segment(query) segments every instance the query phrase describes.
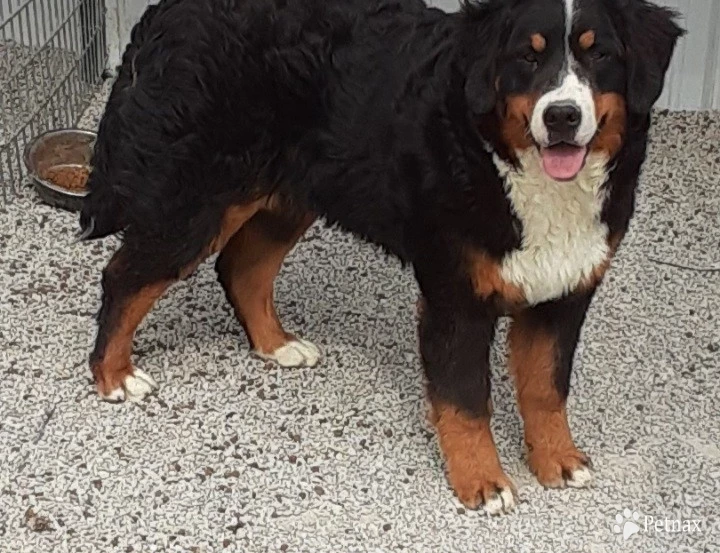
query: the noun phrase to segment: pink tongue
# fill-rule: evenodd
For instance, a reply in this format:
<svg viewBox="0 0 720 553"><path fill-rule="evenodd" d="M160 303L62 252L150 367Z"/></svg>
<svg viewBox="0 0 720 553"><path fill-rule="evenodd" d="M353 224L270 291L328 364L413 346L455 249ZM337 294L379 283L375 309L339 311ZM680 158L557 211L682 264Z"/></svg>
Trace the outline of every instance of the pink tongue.
<svg viewBox="0 0 720 553"><path fill-rule="evenodd" d="M552 178L556 180L568 180L572 179L579 173L583 166L586 152L586 147L581 147L566 145L560 145L549 148L543 148L541 152L544 171Z"/></svg>

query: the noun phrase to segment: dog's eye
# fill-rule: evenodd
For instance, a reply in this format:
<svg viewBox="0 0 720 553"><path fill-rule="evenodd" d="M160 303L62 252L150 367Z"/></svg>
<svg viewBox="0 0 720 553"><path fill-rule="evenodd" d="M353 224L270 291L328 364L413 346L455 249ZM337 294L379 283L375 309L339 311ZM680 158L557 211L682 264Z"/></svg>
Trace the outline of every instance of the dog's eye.
<svg viewBox="0 0 720 553"><path fill-rule="evenodd" d="M525 62L534 66L537 66L538 62L538 59L536 55L532 53L526 53L522 58Z"/></svg>
<svg viewBox="0 0 720 553"><path fill-rule="evenodd" d="M595 49L597 50L592 50L590 53L590 58L594 61L599 61L603 60L609 56L605 53L605 52Z"/></svg>

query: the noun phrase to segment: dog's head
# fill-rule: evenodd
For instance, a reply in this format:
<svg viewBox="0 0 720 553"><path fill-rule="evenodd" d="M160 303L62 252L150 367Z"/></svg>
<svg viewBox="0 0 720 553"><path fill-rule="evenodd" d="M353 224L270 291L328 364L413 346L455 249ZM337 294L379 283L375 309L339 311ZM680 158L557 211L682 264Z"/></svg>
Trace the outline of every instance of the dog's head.
<svg viewBox="0 0 720 553"><path fill-rule="evenodd" d="M501 138L511 155L518 156L529 148L538 148L546 174L556 180L573 179L583 167L588 152L601 152L611 158L622 148L628 115L647 114L661 93L665 75L677 40L684 32L675 24L676 13L643 0L487 0L466 3L464 12L479 53L468 71L465 92L470 108L478 115L494 112L500 117Z"/></svg>

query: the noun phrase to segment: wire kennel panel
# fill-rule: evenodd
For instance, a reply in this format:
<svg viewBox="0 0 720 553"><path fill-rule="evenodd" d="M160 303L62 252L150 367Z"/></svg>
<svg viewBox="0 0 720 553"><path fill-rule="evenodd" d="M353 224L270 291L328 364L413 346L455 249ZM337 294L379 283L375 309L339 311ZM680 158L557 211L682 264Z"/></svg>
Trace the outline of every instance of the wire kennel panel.
<svg viewBox="0 0 720 553"><path fill-rule="evenodd" d="M22 160L23 149L31 138L46 130L75 125L95 92L99 90L107 59L105 16L105 0L0 0L0 204L9 201L15 193L19 193L25 169Z"/></svg>

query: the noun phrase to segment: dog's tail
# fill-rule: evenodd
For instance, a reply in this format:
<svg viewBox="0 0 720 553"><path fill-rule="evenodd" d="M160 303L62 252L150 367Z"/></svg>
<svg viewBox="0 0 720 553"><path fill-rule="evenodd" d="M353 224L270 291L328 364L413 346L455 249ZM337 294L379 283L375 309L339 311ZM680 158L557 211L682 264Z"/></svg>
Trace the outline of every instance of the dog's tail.
<svg viewBox="0 0 720 553"><path fill-rule="evenodd" d="M78 240L88 240L100 238L123 231L127 225L124 206L112 183L108 182L105 177L107 172L99 170L96 165L91 173L88 183L89 194L85 198L80 216L80 232L78 236Z"/></svg>
<svg viewBox="0 0 720 553"><path fill-rule="evenodd" d="M126 140L119 114L128 95L128 89L135 85L134 59L143 44L151 38L151 25L157 14L181 0L163 0L159 4L149 6L131 32L131 39L123 55L122 62L117 71L117 76L100 123L92 161L92 169L87 185L89 192L85 199L80 216L80 227L79 240L89 240L103 237L123 231L128 223L126 215L128 200L123 193L128 188L120 186L117 179L122 179L121 154L124 149L122 141Z"/></svg>

